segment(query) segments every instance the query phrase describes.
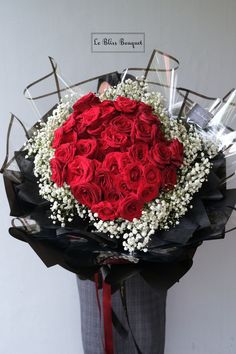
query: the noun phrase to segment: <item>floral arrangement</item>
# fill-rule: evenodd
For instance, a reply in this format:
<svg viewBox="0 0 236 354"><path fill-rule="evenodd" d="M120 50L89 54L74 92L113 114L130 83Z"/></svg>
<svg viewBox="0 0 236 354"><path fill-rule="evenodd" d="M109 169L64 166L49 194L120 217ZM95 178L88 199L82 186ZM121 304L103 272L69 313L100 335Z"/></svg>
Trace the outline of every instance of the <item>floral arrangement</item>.
<svg viewBox="0 0 236 354"><path fill-rule="evenodd" d="M56 79L57 91L34 97L29 93L29 98L34 100L57 93L60 101L28 131L19 119L12 115L7 136L7 148L6 157L1 169L12 216L17 219L17 223L13 220L9 232L12 236L29 244L48 267L57 264L85 278L93 279L96 272L106 264L111 265L109 283L118 284L134 271L140 272L153 285L161 281L168 288L191 268L194 252L203 241L225 237L225 225L234 209L236 198L236 189L228 189L226 181L236 173L226 174L226 159L234 157L236 132L231 128L230 120L235 117L236 99L236 90L231 90L223 99L210 97L176 86L176 73L179 63L176 58L154 49L146 69L137 68L138 73L144 70L145 76L126 80L117 72L113 72L111 87L101 94L88 93L84 95L77 94L74 88L88 82L111 76L112 72L64 88L60 87L55 64L52 59L53 72L30 84L25 91L51 75ZM12 157L9 150L11 130L15 117L27 135L27 141ZM127 263L124 267L113 268L113 263ZM70 93L61 98L61 93L69 89Z"/></svg>
<svg viewBox="0 0 236 354"><path fill-rule="evenodd" d="M60 79L54 59L49 58L54 71L27 86L26 90L51 76L55 79L57 90L32 98L29 91L29 98L34 100L58 93L59 103L28 131L20 120L12 114L7 135L6 157L1 170L13 220L9 232L14 238L28 242L48 268L57 264L75 273L82 279L95 280L97 292L100 284L103 288L104 324L109 323L109 328L104 328L105 342L105 352L112 344L112 327L111 294L119 288L125 313L129 325L125 291L125 280L138 272L153 288L168 289L191 268L193 256L198 246L205 240L222 238L226 235L225 227L236 203L236 189L229 190L226 183L236 172L227 176L226 159L234 157L236 150L236 133L229 123L236 115L236 90L232 90L222 98L213 98L176 86L176 74L179 64L178 59L154 49L146 69L135 68L145 72L143 79L123 80L118 72L111 73L62 88L59 83ZM75 92L61 99L61 93L68 89L72 91L77 86L94 80L106 78L115 73L111 81L119 84L108 89L100 95L90 93L78 96ZM10 136L14 118L20 123L27 136L27 142L10 158ZM150 84L157 85L158 89L151 91ZM132 334L138 352L140 351ZM198 101L203 98L203 105Z"/></svg>
<svg viewBox="0 0 236 354"><path fill-rule="evenodd" d="M191 200L200 189L210 173L211 161L218 151L217 145L203 137L195 126L187 124L184 119L172 119L166 111L163 97L157 92L150 93L144 80L134 81L130 79L107 90L99 97L92 93L81 97L67 96L56 108L46 122L41 122L33 137L29 139L25 147L28 151L28 156L34 158L34 174L38 178L39 192L42 197L50 202L51 218L54 224L58 223L63 227L69 224L76 215L88 221L93 232L105 233L111 238L121 238L124 250L131 252L138 250L146 252L151 236L158 230L168 230L178 224L181 217L192 207Z"/></svg>

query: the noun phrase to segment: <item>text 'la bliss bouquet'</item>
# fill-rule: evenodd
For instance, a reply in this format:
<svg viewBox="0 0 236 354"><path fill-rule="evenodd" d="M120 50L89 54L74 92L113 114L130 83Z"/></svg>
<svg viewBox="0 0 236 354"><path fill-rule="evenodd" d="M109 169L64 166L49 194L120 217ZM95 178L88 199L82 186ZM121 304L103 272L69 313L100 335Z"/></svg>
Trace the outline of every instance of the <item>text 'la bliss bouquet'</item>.
<svg viewBox="0 0 236 354"><path fill-rule="evenodd" d="M53 74L56 80L60 102L27 132L28 138L24 146L14 154L13 160L17 162L18 170L11 169L11 163L6 160L2 169L12 215L21 221L21 225L10 227L10 233L15 237L28 242L48 266L58 264L85 277L90 277L105 264L112 264L120 273L118 278L124 279L129 272L142 269L147 264L151 265L148 276L157 267L174 265L175 278L166 271L158 275L169 286L188 270L195 250L204 240L224 237L226 223L234 207L236 199L235 189L228 190L226 170L226 160L235 157L235 133L230 124L235 114L236 94L234 89L222 99L208 97L176 86L177 60L167 54L154 50L147 68L129 69L135 76L123 72L116 83L100 94L89 92L83 95L77 93L75 87L83 87L84 82L63 88L59 86L61 79L54 66ZM86 83L114 75L119 73L113 73L86 80ZM67 93L61 98L63 92Z"/></svg>

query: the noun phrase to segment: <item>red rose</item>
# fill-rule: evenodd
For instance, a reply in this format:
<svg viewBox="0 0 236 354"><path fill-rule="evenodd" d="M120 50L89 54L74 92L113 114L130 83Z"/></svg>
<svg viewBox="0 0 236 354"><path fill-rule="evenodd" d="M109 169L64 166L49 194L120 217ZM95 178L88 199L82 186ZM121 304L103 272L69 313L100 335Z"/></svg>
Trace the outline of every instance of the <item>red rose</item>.
<svg viewBox="0 0 236 354"><path fill-rule="evenodd" d="M133 193L131 193L124 198L125 199L120 200L119 207L119 214L121 218L131 221L135 218L139 219L141 216L142 212L143 204L138 197Z"/></svg>
<svg viewBox="0 0 236 354"><path fill-rule="evenodd" d="M115 115L113 114L117 114L117 113L115 109L113 101L108 100L104 100L100 105L100 118L104 121L106 121L108 118L109 120Z"/></svg>
<svg viewBox="0 0 236 354"><path fill-rule="evenodd" d="M90 92L86 95L82 97L78 100L77 100L73 106L73 110L78 114L85 111L85 110L89 109L93 106L99 104L100 102L99 98L94 94Z"/></svg>
<svg viewBox="0 0 236 354"><path fill-rule="evenodd" d="M128 185L127 181L123 178L117 178L115 181L115 185L117 189L123 196L128 196L126 195L130 194L131 190L129 186Z"/></svg>
<svg viewBox="0 0 236 354"><path fill-rule="evenodd" d="M143 174L142 167L140 164L136 163L132 163L126 167L124 172L125 180L126 180L128 185L132 190L136 191L138 187L138 186L141 182Z"/></svg>
<svg viewBox="0 0 236 354"><path fill-rule="evenodd" d="M52 148L56 149L61 143L63 136L63 134L64 132L62 127L60 127L56 129L54 133L54 138L52 142Z"/></svg>
<svg viewBox="0 0 236 354"><path fill-rule="evenodd" d="M73 130L72 130L67 133L64 132L61 140L61 144L71 143L74 142L74 144L77 140L77 132Z"/></svg>
<svg viewBox="0 0 236 354"><path fill-rule="evenodd" d="M161 142L160 143L156 143L152 148L151 151L151 155L153 162L157 164L160 168L162 168L170 163L170 159L171 155L170 151L168 147L165 143Z"/></svg>
<svg viewBox="0 0 236 354"><path fill-rule="evenodd" d="M138 197L141 200L145 203L147 203L157 198L159 194L159 187L161 187L157 184L155 185L151 185L145 184L147 185L140 185L138 189Z"/></svg>
<svg viewBox="0 0 236 354"><path fill-rule="evenodd" d="M89 136L100 137L101 133L105 128L104 123L100 123L102 122L99 120L98 120L92 124L87 128L87 134L88 132Z"/></svg>
<svg viewBox="0 0 236 354"><path fill-rule="evenodd" d="M67 168L66 177L66 181L69 186L72 182L76 181L77 185L79 183L91 182L94 176L95 165L93 161L83 156L77 156L75 157L73 161L68 164Z"/></svg>
<svg viewBox="0 0 236 354"><path fill-rule="evenodd" d="M105 198L104 199L110 202L114 205L116 205L119 200L121 196L120 192L117 190L114 189L110 190L106 190L104 194Z"/></svg>
<svg viewBox="0 0 236 354"><path fill-rule="evenodd" d="M158 126L159 127L161 123L159 118L158 116L151 113L148 113L144 111L145 112L141 112L141 114L139 116L139 120L150 125L153 125L154 124Z"/></svg>
<svg viewBox="0 0 236 354"><path fill-rule="evenodd" d="M116 130L117 132L124 133L128 135L130 135L133 123L133 121L129 116L131 115L120 114L122 115L117 116L110 121L110 125L114 131Z"/></svg>
<svg viewBox="0 0 236 354"><path fill-rule="evenodd" d="M174 188L177 182L177 176L176 169L175 167L171 167L167 166L163 171L162 169L162 184L165 189L169 190Z"/></svg>
<svg viewBox="0 0 236 354"><path fill-rule="evenodd" d="M117 110L123 112L129 113L133 112L137 109L138 103L137 101L124 97L120 96L114 101L114 105L116 109Z"/></svg>
<svg viewBox="0 0 236 354"><path fill-rule="evenodd" d="M92 120L90 120L90 122L88 126L87 125L87 130L88 134L95 136L100 136L102 131L104 130L106 125L107 125L109 120L113 117L115 113L115 109L112 101L103 101L99 106L99 115L98 119Z"/></svg>
<svg viewBox="0 0 236 354"><path fill-rule="evenodd" d="M125 147L126 146L128 142L128 138L126 134L122 133L120 133L115 130L110 126L108 126L101 134L101 136L104 142L104 145L108 147L117 148Z"/></svg>
<svg viewBox="0 0 236 354"><path fill-rule="evenodd" d="M76 151L78 155L81 155L86 157L93 158L95 155L97 147L97 143L95 139L80 139L76 144Z"/></svg>
<svg viewBox="0 0 236 354"><path fill-rule="evenodd" d="M66 133L67 133L73 129L75 127L76 123L74 116L74 113L72 113L63 124L62 127L63 127L63 131Z"/></svg>
<svg viewBox="0 0 236 354"><path fill-rule="evenodd" d="M81 113L82 121L82 125L86 127L92 126L93 123L97 121L101 121L100 116L100 108L99 106L95 106L91 108L90 109L85 111L86 112Z"/></svg>
<svg viewBox="0 0 236 354"><path fill-rule="evenodd" d="M116 217L117 213L117 209L113 204L108 201L103 201L97 204L96 204L91 208L93 213L98 213L98 217L103 220L105 221L108 220L114 220Z"/></svg>
<svg viewBox="0 0 236 354"><path fill-rule="evenodd" d="M145 164L147 160L148 156L148 148L147 144L139 142L135 143L137 144L132 145L129 149L129 153L130 159L137 162L142 162L140 163Z"/></svg>
<svg viewBox="0 0 236 354"><path fill-rule="evenodd" d="M109 170L111 174L117 175L121 173L127 165L128 166L131 162L131 161L127 153L117 152L111 152L106 155L102 164L105 169Z"/></svg>
<svg viewBox="0 0 236 354"><path fill-rule="evenodd" d="M83 122L83 118L81 116L77 116L79 117L74 121L76 122L74 130L77 132L78 136L78 138L81 138L81 134L82 136L86 130L86 127Z"/></svg>
<svg viewBox="0 0 236 354"><path fill-rule="evenodd" d="M169 146L169 148L171 156L171 161L176 167L180 167L183 163L183 145L178 139L174 139Z"/></svg>
<svg viewBox="0 0 236 354"><path fill-rule="evenodd" d="M120 173L120 162L122 153L120 152L111 152L106 155L102 164L103 168L107 169L111 173L115 175L121 174Z"/></svg>
<svg viewBox="0 0 236 354"><path fill-rule="evenodd" d="M160 171L157 167L150 163L144 167L144 175L145 179L148 184L156 184L160 186L162 182L162 175Z"/></svg>
<svg viewBox="0 0 236 354"><path fill-rule="evenodd" d="M132 161L128 153L126 152L124 152L120 154L118 158L118 162L120 171L123 171L124 168L132 162Z"/></svg>
<svg viewBox="0 0 236 354"><path fill-rule="evenodd" d="M138 112L143 113L149 114L148 115L152 113L152 109L154 109L149 105L145 103L140 101L139 103L138 101Z"/></svg>
<svg viewBox="0 0 236 354"><path fill-rule="evenodd" d="M98 118L89 121L89 124L87 124L87 132L91 135L100 136L102 131L104 130L105 126L110 118L111 120L114 115L115 111L115 109L111 103L109 105L108 102L113 102L111 101L107 101L107 103L105 106L103 101L99 106L100 107L96 107L92 108L95 110L95 108L99 108L99 111Z"/></svg>
<svg viewBox="0 0 236 354"><path fill-rule="evenodd" d="M76 148L75 144L71 143L67 143L59 146L56 150L54 156L60 161L65 164L73 160L74 156L75 156Z"/></svg>
<svg viewBox="0 0 236 354"><path fill-rule="evenodd" d="M135 142L140 141L144 142L148 144L155 140L157 134L158 128L156 124L152 124L152 125L138 118L137 118L134 123L131 133L131 139L133 143L137 143Z"/></svg>
<svg viewBox="0 0 236 354"><path fill-rule="evenodd" d="M103 169L104 168L99 168L95 173L95 182L104 192L113 188L113 182L112 177L109 170Z"/></svg>
<svg viewBox="0 0 236 354"><path fill-rule="evenodd" d="M50 165L52 174L51 177L52 181L57 184L58 187L60 187L63 185L65 178L64 173L64 169L62 164L58 159L54 158L50 160Z"/></svg>
<svg viewBox="0 0 236 354"><path fill-rule="evenodd" d="M102 143L104 143L102 139L98 139L97 141L98 145L97 150L97 159L101 162L103 162L107 154L108 155L110 153L114 152L115 149L110 147L107 147L105 143L105 145Z"/></svg>
<svg viewBox="0 0 236 354"><path fill-rule="evenodd" d="M95 204L99 203L101 200L101 190L96 184L92 182L88 182L81 184L77 184L77 180L74 180L72 186L71 184L71 189L73 194L75 198L79 203L87 206L90 208Z"/></svg>

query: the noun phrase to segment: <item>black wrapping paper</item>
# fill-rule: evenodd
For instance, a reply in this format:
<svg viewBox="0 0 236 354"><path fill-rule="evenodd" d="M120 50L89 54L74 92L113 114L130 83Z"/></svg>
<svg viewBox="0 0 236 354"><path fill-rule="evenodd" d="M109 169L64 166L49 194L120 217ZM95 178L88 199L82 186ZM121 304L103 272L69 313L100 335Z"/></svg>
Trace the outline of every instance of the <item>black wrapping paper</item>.
<svg viewBox="0 0 236 354"><path fill-rule="evenodd" d="M54 225L49 217L49 203L41 198L39 194L37 180L33 173L34 163L32 158L26 158L26 151L17 151L14 156L19 168L19 172L12 171L7 169L3 173L5 185L10 207L10 214L22 222L19 226L13 225L9 230L10 235L29 244L45 264L48 267L58 264L68 270L77 274L83 279L92 279L95 272L106 264L110 264L105 279L110 282L115 290L123 280L138 272L153 286L161 286L168 288L181 278L192 266L192 258L197 248L203 241L225 237L225 226L230 216L236 201L236 189L227 190L224 184L220 183L225 176L225 163L224 156L220 153L213 161L213 166L208 179L197 194L192 202L193 208L188 211L186 215L181 218L179 225L168 231L158 231L153 235L149 245L148 252L136 252L131 256L122 249L121 239L111 238L106 234L91 232L91 227L88 222L77 217L73 222L63 228L58 225ZM28 218L33 224L25 222ZM138 263L129 262L134 260Z"/></svg>

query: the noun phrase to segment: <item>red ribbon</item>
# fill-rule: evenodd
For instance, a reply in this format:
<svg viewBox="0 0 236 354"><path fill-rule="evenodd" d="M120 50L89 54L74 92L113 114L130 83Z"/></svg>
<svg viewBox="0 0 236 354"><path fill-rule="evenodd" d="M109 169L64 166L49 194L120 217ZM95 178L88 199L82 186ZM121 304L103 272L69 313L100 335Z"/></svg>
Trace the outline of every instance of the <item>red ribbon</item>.
<svg viewBox="0 0 236 354"><path fill-rule="evenodd" d="M108 354L112 354L114 353L113 348L112 325L112 315L111 294L111 285L103 281L103 313L104 327L105 347L105 353Z"/></svg>
<svg viewBox="0 0 236 354"><path fill-rule="evenodd" d="M103 345L104 347L104 353L107 354L114 354L113 345L112 321L112 313L111 292L111 285L107 283L103 280L102 287L103 285L103 315L104 333L105 345ZM98 291L98 273L95 274L96 295L100 317L101 319L101 308Z"/></svg>

